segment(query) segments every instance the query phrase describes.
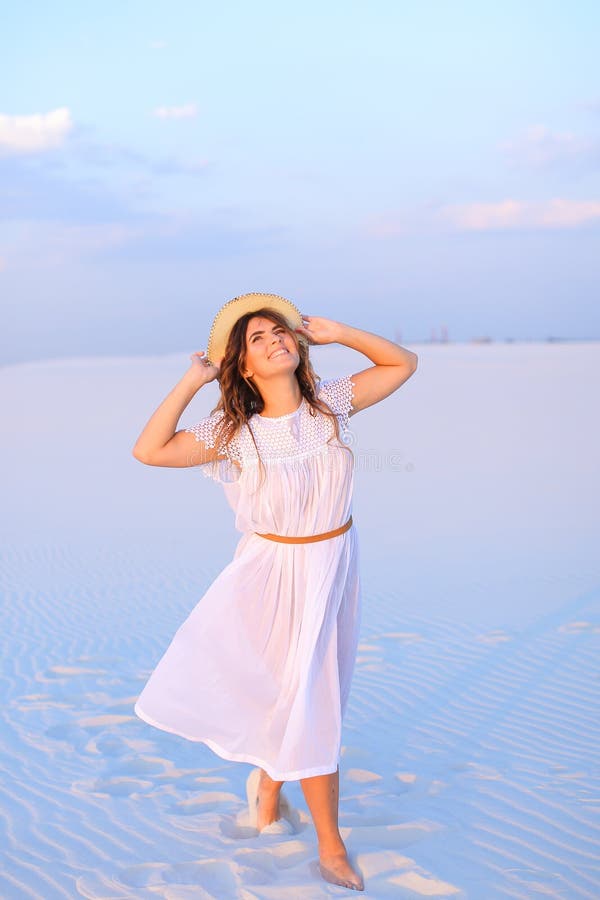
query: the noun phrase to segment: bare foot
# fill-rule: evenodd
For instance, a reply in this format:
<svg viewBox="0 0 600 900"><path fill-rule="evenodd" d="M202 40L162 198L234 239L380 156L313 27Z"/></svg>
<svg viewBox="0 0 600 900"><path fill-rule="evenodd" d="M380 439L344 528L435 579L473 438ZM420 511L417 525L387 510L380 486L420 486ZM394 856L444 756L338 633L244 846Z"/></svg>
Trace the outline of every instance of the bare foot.
<svg viewBox="0 0 600 900"><path fill-rule="evenodd" d="M264 770L261 770L257 796L257 827L259 831L268 825L280 819L281 815L279 802L280 790L283 782L276 782L271 779Z"/></svg>
<svg viewBox="0 0 600 900"><path fill-rule="evenodd" d="M364 884L361 876L351 867L345 849L344 851L330 855L320 855L319 860L319 867L322 877L328 882L361 891L364 890Z"/></svg>

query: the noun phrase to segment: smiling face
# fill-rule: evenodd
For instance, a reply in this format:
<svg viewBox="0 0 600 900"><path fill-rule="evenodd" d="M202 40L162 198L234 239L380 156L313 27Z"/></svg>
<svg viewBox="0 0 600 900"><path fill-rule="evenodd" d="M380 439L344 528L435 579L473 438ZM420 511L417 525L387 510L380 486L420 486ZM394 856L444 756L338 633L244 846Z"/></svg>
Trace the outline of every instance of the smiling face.
<svg viewBox="0 0 600 900"><path fill-rule="evenodd" d="M248 321L246 333L246 377L256 376L260 379L284 372L293 373L299 364L300 358L294 338L290 332L281 325L263 317L255 316Z"/></svg>

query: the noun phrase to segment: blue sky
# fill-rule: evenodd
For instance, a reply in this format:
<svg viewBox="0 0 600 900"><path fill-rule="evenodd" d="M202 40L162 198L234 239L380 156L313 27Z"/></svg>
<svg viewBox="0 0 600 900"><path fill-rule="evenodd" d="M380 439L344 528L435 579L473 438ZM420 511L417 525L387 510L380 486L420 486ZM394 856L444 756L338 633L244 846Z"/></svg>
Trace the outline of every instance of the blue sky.
<svg viewBox="0 0 600 900"><path fill-rule="evenodd" d="M204 348L212 316L223 301L243 292L259 290L290 296L305 313L340 319L409 344L447 332L452 341L487 335L495 339L599 338L598 286L600 271L600 6L596 3L515 2L309 3L174 3L31 3L4 13L0 39L0 285L4 321L0 362L68 355L189 351Z"/></svg>

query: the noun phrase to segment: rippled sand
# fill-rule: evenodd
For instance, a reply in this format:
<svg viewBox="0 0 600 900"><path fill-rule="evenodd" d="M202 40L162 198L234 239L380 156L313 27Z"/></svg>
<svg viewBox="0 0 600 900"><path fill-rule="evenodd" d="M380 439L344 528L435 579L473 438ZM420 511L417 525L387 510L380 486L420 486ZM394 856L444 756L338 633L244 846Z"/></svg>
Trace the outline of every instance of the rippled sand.
<svg viewBox="0 0 600 900"><path fill-rule="evenodd" d="M394 397L352 418L357 466L354 517L360 538L364 607L362 637L343 737L340 816L342 836L372 898L591 898L600 896L599 672L600 614L598 393L600 385L599 344L418 347L420 370ZM172 634L231 555L237 539L223 496L199 471L146 468L131 457L131 447L148 417L188 364L183 356L141 359L84 359L13 366L0 370L3 410L2 630L3 692L0 733L0 896L8 898L120 898L309 900L343 893L318 876L315 833L297 781L287 785L295 834L259 836L248 824L244 784L251 766L222 761L206 747L151 728L133 714L133 702ZM315 354L322 377L365 368L365 358L334 349ZM190 423L212 409L215 395L208 390L180 420Z"/></svg>

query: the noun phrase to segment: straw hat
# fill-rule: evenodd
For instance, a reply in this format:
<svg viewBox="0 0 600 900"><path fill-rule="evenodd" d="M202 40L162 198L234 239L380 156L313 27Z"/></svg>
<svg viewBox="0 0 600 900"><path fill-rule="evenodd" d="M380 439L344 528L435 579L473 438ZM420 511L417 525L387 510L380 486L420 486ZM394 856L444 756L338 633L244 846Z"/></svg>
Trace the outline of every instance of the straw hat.
<svg viewBox="0 0 600 900"><path fill-rule="evenodd" d="M226 302L218 311L213 321L208 340L206 359L213 365L220 363L224 354L230 332L236 321L244 314L255 311L263 307L271 307L284 315L291 329L302 325L302 316L298 308L290 301L278 295L262 293L249 293L234 298Z"/></svg>

